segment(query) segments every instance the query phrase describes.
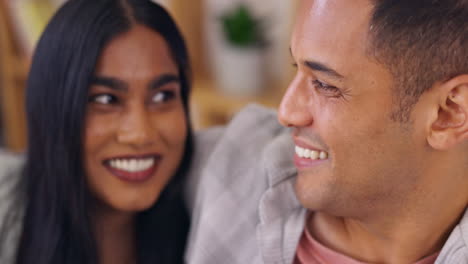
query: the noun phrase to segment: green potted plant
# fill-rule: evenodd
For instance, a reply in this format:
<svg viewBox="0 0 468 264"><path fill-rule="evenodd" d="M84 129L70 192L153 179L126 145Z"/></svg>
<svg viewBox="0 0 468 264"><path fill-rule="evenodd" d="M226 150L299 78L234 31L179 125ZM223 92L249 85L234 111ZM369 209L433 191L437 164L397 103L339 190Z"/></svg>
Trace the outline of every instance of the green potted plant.
<svg viewBox="0 0 468 264"><path fill-rule="evenodd" d="M264 19L256 18L247 5L241 3L233 8L226 11L218 18L220 31L222 40L222 50L219 55L214 70L219 87L226 93L231 95L250 96L260 93L264 83L265 76L264 72L265 68L264 63L264 52L267 45Z"/></svg>
<svg viewBox="0 0 468 264"><path fill-rule="evenodd" d="M262 48L266 46L265 27L263 20L255 18L251 12L245 4L240 4L240 5L222 15L220 18L222 26L222 30L225 40L231 45L242 48L250 48L254 47L258 48Z"/></svg>

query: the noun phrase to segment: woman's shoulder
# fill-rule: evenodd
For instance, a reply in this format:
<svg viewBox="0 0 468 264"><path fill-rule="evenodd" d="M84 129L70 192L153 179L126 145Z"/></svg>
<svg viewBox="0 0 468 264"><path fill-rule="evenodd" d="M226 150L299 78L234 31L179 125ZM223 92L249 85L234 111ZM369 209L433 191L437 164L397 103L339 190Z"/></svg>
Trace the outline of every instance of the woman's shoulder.
<svg viewBox="0 0 468 264"><path fill-rule="evenodd" d="M0 232L0 263L13 263L21 229L24 210L23 188L21 178L24 162L24 156L20 154L14 154L0 149Z"/></svg>
<svg viewBox="0 0 468 264"><path fill-rule="evenodd" d="M3 203L0 203L0 208L2 208L5 203L15 198L15 190L18 189L21 180L21 176L24 164L24 156L21 154L16 154L0 149L0 199Z"/></svg>

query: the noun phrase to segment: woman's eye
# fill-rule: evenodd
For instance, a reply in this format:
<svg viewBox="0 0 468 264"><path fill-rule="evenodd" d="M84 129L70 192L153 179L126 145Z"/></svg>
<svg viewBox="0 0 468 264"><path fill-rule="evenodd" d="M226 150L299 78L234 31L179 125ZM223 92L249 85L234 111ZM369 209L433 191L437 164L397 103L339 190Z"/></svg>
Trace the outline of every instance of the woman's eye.
<svg viewBox="0 0 468 264"><path fill-rule="evenodd" d="M159 91L153 96L152 101L156 103L159 103L166 102L175 98L175 92L171 91Z"/></svg>
<svg viewBox="0 0 468 264"><path fill-rule="evenodd" d="M89 100L91 102L99 104L103 104L106 105L115 103L117 100L118 99L114 96L109 94L100 94L92 96L91 96Z"/></svg>

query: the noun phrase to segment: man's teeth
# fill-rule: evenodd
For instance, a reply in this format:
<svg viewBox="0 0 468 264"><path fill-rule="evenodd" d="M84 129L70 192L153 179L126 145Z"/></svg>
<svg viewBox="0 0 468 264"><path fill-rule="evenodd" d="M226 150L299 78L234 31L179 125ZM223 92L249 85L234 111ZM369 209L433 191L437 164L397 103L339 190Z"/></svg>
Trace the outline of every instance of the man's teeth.
<svg viewBox="0 0 468 264"><path fill-rule="evenodd" d="M295 146L295 151L297 155L301 158L306 158L314 160L316 160L321 159L319 160L324 160L328 158L328 153L323 151L312 150L304 148L297 146Z"/></svg>
<svg viewBox="0 0 468 264"><path fill-rule="evenodd" d="M109 161L110 166L116 169L131 172L137 172L144 171L152 167L153 166L155 161L154 158L147 158L143 159L113 159Z"/></svg>

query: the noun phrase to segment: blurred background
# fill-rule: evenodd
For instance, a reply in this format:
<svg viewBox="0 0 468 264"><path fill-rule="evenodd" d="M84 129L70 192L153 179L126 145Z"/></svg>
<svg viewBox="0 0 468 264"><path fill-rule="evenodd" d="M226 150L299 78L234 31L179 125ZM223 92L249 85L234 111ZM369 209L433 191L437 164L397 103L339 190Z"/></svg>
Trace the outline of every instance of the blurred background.
<svg viewBox="0 0 468 264"><path fill-rule="evenodd" d="M190 52L194 76L194 83L191 101L193 122L196 130L226 123L241 107L253 102L276 108L293 73L289 51L289 39L297 0L154 0L165 6L175 19L185 37ZM26 144L26 128L24 112L24 92L29 66L36 42L54 11L67 0L0 0L0 148L7 148L13 151L24 151Z"/></svg>

